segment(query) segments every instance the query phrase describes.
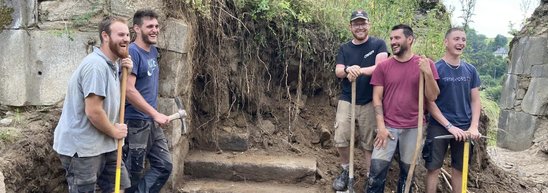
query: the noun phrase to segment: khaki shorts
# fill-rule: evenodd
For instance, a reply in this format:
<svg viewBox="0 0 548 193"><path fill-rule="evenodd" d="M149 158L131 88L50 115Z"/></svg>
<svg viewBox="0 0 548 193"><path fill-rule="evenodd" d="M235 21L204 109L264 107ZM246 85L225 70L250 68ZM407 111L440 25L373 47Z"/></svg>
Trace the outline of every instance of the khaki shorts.
<svg viewBox="0 0 548 193"><path fill-rule="evenodd" d="M360 147L365 150L372 151L374 142L375 132L377 125L375 116L374 109L372 102L370 102L364 105L356 105L355 114L356 118L358 122L358 126L355 134L356 138L359 142ZM334 127L335 127L335 132L334 139L336 147L348 147L350 143L351 111L351 103L346 101L339 100L337 108L336 119Z"/></svg>

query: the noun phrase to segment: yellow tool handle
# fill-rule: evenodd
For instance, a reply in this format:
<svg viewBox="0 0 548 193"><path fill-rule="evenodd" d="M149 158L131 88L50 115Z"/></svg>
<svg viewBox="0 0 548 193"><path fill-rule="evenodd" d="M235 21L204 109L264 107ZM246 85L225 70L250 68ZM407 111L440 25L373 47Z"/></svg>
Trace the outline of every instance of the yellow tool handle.
<svg viewBox="0 0 548 193"><path fill-rule="evenodd" d="M467 191L467 185L468 167L469 155L470 141L471 140L467 139L464 144L463 160L462 175L462 182L461 187L462 193L466 193Z"/></svg>

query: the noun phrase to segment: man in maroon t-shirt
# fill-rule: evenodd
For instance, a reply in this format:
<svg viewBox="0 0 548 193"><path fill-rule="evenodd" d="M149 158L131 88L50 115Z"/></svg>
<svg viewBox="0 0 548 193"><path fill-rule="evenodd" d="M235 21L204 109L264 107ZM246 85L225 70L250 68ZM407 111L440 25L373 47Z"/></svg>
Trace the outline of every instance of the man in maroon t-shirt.
<svg viewBox="0 0 548 193"><path fill-rule="evenodd" d="M372 75L371 83L373 86L373 104L375 108L377 127L377 134L375 140L367 189L368 193L383 193L388 169L394 153L398 149L400 157L400 175L398 185L398 193L403 192L408 171L411 164L416 142L418 122L419 73L423 73L425 80L425 95L426 101L434 101L439 93L439 89L435 80L439 78L432 61L423 57L414 54L411 49L412 44L414 41L414 35L412 29L407 25L401 24L393 27L390 36L390 44L394 56L379 64Z"/></svg>

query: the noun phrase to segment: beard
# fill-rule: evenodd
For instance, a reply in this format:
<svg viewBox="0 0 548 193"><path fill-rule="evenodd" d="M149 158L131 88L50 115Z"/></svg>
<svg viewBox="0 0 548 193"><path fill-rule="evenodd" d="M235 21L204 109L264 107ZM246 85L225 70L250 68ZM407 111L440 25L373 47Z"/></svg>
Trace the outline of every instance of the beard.
<svg viewBox="0 0 548 193"><path fill-rule="evenodd" d="M356 34L358 33L352 33L353 37L357 40L362 41L366 39L368 35L368 32L362 32L362 33L366 34L362 36L358 35Z"/></svg>
<svg viewBox="0 0 548 193"><path fill-rule="evenodd" d="M143 42L149 45L155 44L158 42L156 41L151 40L149 36L144 34L143 33L141 37Z"/></svg>
<svg viewBox="0 0 548 193"><path fill-rule="evenodd" d="M408 49L408 46L405 44L399 44L399 50L397 51L394 50L394 47L392 50L394 55L398 56L402 56Z"/></svg>
<svg viewBox="0 0 548 193"><path fill-rule="evenodd" d="M119 43L114 43L114 40L113 42L111 38L108 44L110 45L108 45L110 49L117 57L122 58L127 58L129 57L128 46L124 47L119 46Z"/></svg>

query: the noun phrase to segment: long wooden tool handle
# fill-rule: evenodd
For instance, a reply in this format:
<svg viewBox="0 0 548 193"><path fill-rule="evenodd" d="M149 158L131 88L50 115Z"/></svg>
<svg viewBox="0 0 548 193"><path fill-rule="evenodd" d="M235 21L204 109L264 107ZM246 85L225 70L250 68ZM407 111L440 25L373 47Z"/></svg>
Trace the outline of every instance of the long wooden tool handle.
<svg viewBox="0 0 548 193"><path fill-rule="evenodd" d="M411 182L412 180L415 167L417 158L419 154L420 149L422 142L422 136L424 113L424 77L422 72L419 72L419 96L418 107L419 105L418 114L418 121L417 134L415 150L409 171L406 180L404 193L408 193L410 190Z"/></svg>
<svg viewBox="0 0 548 193"><path fill-rule="evenodd" d="M128 70L126 67L122 67L122 71L121 90L120 103L119 124L124 124L125 109L126 93ZM121 172L122 152L123 139L118 139L117 148L117 159L116 166L115 181L115 185L114 189L115 193L119 193L120 191Z"/></svg>
<svg viewBox="0 0 548 193"><path fill-rule="evenodd" d="M349 162L349 179L348 189L352 191L353 189L354 169L354 153L355 133L355 116L356 96L356 83L357 79L352 82L351 105L351 133L350 137Z"/></svg>

